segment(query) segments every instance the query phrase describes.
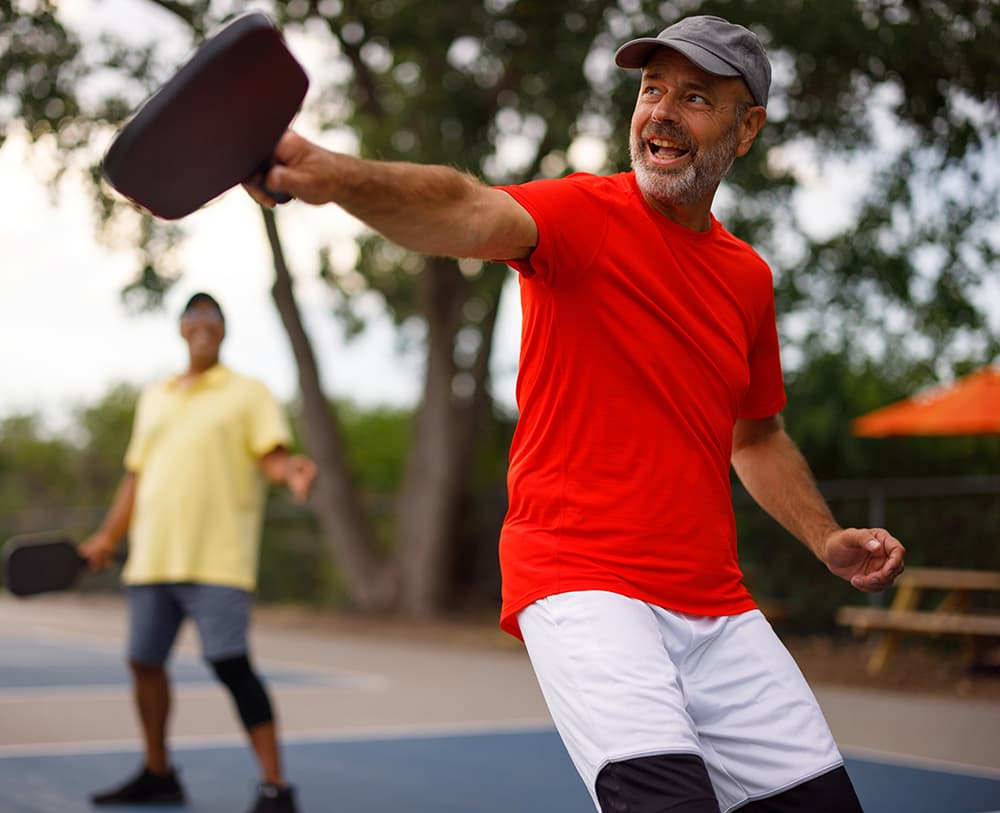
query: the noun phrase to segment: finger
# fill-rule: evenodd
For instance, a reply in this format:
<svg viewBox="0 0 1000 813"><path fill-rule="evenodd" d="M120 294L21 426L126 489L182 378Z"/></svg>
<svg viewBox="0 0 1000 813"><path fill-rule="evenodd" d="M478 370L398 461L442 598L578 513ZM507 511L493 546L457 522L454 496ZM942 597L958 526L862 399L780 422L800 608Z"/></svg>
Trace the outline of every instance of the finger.
<svg viewBox="0 0 1000 813"><path fill-rule="evenodd" d="M888 586L892 585L905 569L901 556L891 556L883 565L876 574L884 585Z"/></svg>
<svg viewBox="0 0 1000 813"><path fill-rule="evenodd" d="M282 136L275 148L273 154L276 160L281 163L289 163L292 157L301 149L301 145L305 140L293 130L288 129Z"/></svg>
<svg viewBox="0 0 1000 813"><path fill-rule="evenodd" d="M897 544L889 549L887 557L886 568L898 573L903 571L903 562L905 553L905 549L901 545Z"/></svg>
<svg viewBox="0 0 1000 813"><path fill-rule="evenodd" d="M268 208L272 208L276 205L276 201L263 191L263 188L257 184L245 183L243 187L251 197L258 203Z"/></svg>
<svg viewBox="0 0 1000 813"><path fill-rule="evenodd" d="M871 575L856 575L852 578L850 583L854 588L867 593L873 593L882 591L891 585L891 581L884 579L877 575L869 574Z"/></svg>
<svg viewBox="0 0 1000 813"><path fill-rule="evenodd" d="M277 193L288 198L292 197L288 187L292 179L292 174L286 166L277 162L269 170L263 180L263 184L267 191L271 193L272 197ZM287 200L282 200L278 202L287 202Z"/></svg>
<svg viewBox="0 0 1000 813"><path fill-rule="evenodd" d="M877 542L874 546L870 540L865 547L873 554L881 553L885 558L885 562L879 569L883 571L901 571L905 550L902 544L894 537L882 529L876 529L873 533L873 541Z"/></svg>

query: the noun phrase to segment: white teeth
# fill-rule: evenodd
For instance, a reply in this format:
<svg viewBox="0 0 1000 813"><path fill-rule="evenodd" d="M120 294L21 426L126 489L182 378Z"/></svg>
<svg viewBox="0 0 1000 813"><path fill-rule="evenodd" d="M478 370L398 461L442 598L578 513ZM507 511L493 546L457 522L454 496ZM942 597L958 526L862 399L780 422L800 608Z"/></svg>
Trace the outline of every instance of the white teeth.
<svg viewBox="0 0 1000 813"><path fill-rule="evenodd" d="M683 146L667 140L653 138L649 139L650 143L660 148L682 150L687 150Z"/></svg>

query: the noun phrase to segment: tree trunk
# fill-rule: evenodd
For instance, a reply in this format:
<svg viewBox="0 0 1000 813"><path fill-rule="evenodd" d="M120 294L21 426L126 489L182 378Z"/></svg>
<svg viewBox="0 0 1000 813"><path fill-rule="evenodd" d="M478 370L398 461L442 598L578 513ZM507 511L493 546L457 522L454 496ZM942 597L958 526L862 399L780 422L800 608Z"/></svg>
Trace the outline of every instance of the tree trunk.
<svg viewBox="0 0 1000 813"><path fill-rule="evenodd" d="M397 585L391 564L378 556L373 532L359 499L345 461L344 444L338 424L321 388L315 356L298 310L273 211L262 209L276 275L272 295L290 342L297 367L306 443L319 468L310 504L317 517L324 539L342 574L352 601L363 611L383 611L389 609L396 599Z"/></svg>
<svg viewBox="0 0 1000 813"><path fill-rule="evenodd" d="M454 402L452 386L455 374L454 340L461 323L461 308L468 286L454 262L431 256L417 279L421 310L427 323L427 365L423 398L415 417L414 432L399 504L399 545L402 609L413 617L429 617L439 609L446 581L449 546L452 536L459 487L457 459L460 453L459 441L465 434L455 430L462 414Z"/></svg>
<svg viewBox="0 0 1000 813"><path fill-rule="evenodd" d="M490 304L478 325L481 341L478 355L470 371L475 381L475 391L465 419L457 429L462 436L457 443L469 451L459 462L460 469L458 479L462 489L455 526L462 534L453 544L464 548L453 548L449 571L448 598L459 601L472 599L478 606L485 598L493 599L500 586L498 555L499 532L506 506L506 453L496 480L484 490L481 483L477 484L478 450L485 436L484 431L492 417L494 402L489 386L491 379L489 365L494 344L496 321L505 280L508 275L507 267L487 266L485 273L490 276L478 287L478 294Z"/></svg>
<svg viewBox="0 0 1000 813"><path fill-rule="evenodd" d="M442 258L429 258L418 280L422 310L427 322L427 366L423 399L415 418L414 433L399 505L399 544L402 610L416 617L429 617L439 612L452 591L451 579L458 511L471 479L479 428L492 403L487 392L488 366L501 283L490 287L488 313L477 326L482 336L476 362L465 372L472 376L475 388L470 397L456 396L452 386L459 370L454 355L456 335L466 323L462 311L473 287L461 274L453 261Z"/></svg>

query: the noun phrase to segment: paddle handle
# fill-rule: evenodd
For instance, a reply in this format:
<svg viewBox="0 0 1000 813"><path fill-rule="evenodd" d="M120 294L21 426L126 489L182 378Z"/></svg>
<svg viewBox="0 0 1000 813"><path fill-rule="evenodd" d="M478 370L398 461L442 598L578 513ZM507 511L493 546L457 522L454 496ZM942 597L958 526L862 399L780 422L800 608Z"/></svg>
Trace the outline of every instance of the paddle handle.
<svg viewBox="0 0 1000 813"><path fill-rule="evenodd" d="M254 184L260 189L269 196L277 203L280 204L287 203L292 200L292 197L286 193L276 191L269 188L262 183L262 182Z"/></svg>
<svg viewBox="0 0 1000 813"><path fill-rule="evenodd" d="M269 170L277 163L273 156L272 156L253 173L246 183L259 189L273 199L276 203L281 204L291 201L293 197L285 193L269 189L264 182Z"/></svg>

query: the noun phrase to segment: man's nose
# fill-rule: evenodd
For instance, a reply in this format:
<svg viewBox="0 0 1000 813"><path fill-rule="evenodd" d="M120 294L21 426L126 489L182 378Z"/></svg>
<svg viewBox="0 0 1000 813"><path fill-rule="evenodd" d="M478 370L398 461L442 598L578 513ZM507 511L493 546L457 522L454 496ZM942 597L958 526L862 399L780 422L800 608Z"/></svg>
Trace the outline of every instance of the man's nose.
<svg viewBox="0 0 1000 813"><path fill-rule="evenodd" d="M655 122L676 121L678 116L677 107L677 94L666 90L661 96L659 100L652 110L651 117Z"/></svg>

